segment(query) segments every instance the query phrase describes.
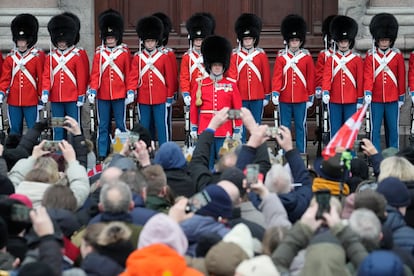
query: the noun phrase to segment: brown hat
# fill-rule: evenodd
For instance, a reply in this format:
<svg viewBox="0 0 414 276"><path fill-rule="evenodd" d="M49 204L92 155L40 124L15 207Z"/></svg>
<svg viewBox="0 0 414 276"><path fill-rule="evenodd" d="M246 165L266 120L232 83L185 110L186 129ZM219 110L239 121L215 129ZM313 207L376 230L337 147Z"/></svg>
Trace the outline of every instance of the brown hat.
<svg viewBox="0 0 414 276"><path fill-rule="evenodd" d="M250 259L245 252L241 247L236 244L232 242L226 242L222 241L217 244L210 249L205 258L205 266L209 273L216 275L234 275L235 270L240 263L245 260Z"/></svg>

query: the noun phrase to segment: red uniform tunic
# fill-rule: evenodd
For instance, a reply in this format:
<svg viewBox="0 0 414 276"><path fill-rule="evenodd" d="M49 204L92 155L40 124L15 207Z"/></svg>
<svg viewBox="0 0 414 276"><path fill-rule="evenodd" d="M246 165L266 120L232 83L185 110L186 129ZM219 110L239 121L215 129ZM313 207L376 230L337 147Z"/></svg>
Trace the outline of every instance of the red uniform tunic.
<svg viewBox="0 0 414 276"><path fill-rule="evenodd" d="M77 101L78 96L84 96L87 88L87 83L85 69L81 55L78 48L73 46L62 52L62 51L55 49L47 56L44 68L42 83L42 90L49 91L49 98L51 102L70 102Z"/></svg>
<svg viewBox="0 0 414 276"><path fill-rule="evenodd" d="M333 53L333 51L330 47L329 49L323 50L318 54L317 60L315 66L315 88L322 88L322 82L324 71L324 67L327 60Z"/></svg>
<svg viewBox="0 0 414 276"><path fill-rule="evenodd" d="M412 52L411 53L409 58L408 73L408 86L409 92L414 92L414 51Z"/></svg>
<svg viewBox="0 0 414 276"><path fill-rule="evenodd" d="M362 103L363 93L363 61L360 55L350 50L342 54L339 50L327 60L323 76L322 91L329 91L330 95L330 100L332 103L341 104L357 103L359 99Z"/></svg>
<svg viewBox="0 0 414 276"><path fill-rule="evenodd" d="M194 50L189 50L183 55L181 63L180 72L180 82L181 92L186 92L191 93L194 87L197 87L197 80L200 78L207 78L208 74L205 69L203 62L203 58L201 54Z"/></svg>
<svg viewBox="0 0 414 276"><path fill-rule="evenodd" d="M160 50L165 54L167 55L171 63L171 66L172 74L174 77L174 84L173 89L174 93L177 93L178 91L178 68L177 59L173 49L169 48L163 46Z"/></svg>
<svg viewBox="0 0 414 276"><path fill-rule="evenodd" d="M85 68L84 67L85 77L86 82L88 85L90 76L89 74L90 70L89 63L89 58L87 53L86 50L80 47L76 47L79 49L79 53L81 57L82 61L82 65L83 64ZM87 92L86 90L85 92Z"/></svg>
<svg viewBox="0 0 414 276"><path fill-rule="evenodd" d="M225 107L229 107L231 109L240 109L242 106L241 98L236 84L228 79L224 78L218 81L213 81L211 78L207 78L201 81L201 92L202 106L197 107L195 103L196 102L195 98L191 101L190 110L190 118L192 127L198 127L198 134L201 134L207 127L215 112L220 110ZM242 124L241 120L236 120L232 121L230 120L226 122L215 131L215 137L224 137L228 134L232 135L233 131L233 128L241 128ZM196 95L198 85L192 90L192 95Z"/></svg>
<svg viewBox="0 0 414 276"><path fill-rule="evenodd" d="M131 66L131 71L129 75L128 90L137 90L138 96L138 103L143 104L152 105L166 103L167 99L168 98L172 99L174 92L174 82L176 75L174 77L171 67L171 63L168 56L157 50L155 50L150 54L145 50L140 53L136 53L133 58Z"/></svg>
<svg viewBox="0 0 414 276"><path fill-rule="evenodd" d="M364 91L372 91L372 102L386 103L387 102L401 101L405 94L405 89L406 82L404 58L400 51L395 48L389 49L384 52L376 48L374 55L372 50L368 51L364 65Z"/></svg>
<svg viewBox="0 0 414 276"><path fill-rule="evenodd" d="M315 71L314 64L312 57L308 51L304 49L300 49L294 53L288 50L280 50L275 61L272 83L272 91L280 93L280 102L287 103L299 103L309 101L314 92Z"/></svg>
<svg viewBox="0 0 414 276"><path fill-rule="evenodd" d="M9 105L20 106L33 106L37 105L41 92L42 75L45 57L44 52L37 48L33 47L25 52L23 56L18 52L14 50L9 53L4 61L2 74L0 80L0 91L4 93L8 91L7 101Z"/></svg>
<svg viewBox="0 0 414 276"><path fill-rule="evenodd" d="M97 91L97 98L103 100L113 100L122 99L126 97L128 75L130 71L131 54L126 44L121 44L111 49L105 46L99 46L96 50L94 58L90 80L90 89Z"/></svg>
<svg viewBox="0 0 414 276"><path fill-rule="evenodd" d="M237 50L233 52L231 59L230 67L227 73L228 77L236 81L242 100L259 100L269 96L271 91L271 83L269 62L265 52L260 48L255 48L250 51L243 48L241 50Z"/></svg>

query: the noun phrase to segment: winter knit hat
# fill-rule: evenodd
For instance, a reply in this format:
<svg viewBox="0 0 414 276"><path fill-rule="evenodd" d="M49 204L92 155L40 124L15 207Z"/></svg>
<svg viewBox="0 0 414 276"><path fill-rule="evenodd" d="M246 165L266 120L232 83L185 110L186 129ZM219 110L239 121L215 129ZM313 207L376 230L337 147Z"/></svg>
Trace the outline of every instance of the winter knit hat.
<svg viewBox="0 0 414 276"><path fill-rule="evenodd" d="M210 201L208 204L197 211L196 214L213 217L213 218L218 219L219 217L224 218L232 218L232 202L230 197L224 189L216 184L213 184L206 187L205 190L210 197Z"/></svg>
<svg viewBox="0 0 414 276"><path fill-rule="evenodd" d="M243 179L245 179L246 178L243 172L243 171L236 167L232 167L225 169L222 173L219 180L226 180L231 182L236 185L240 193L241 198L242 197L246 194L246 190L243 186Z"/></svg>
<svg viewBox="0 0 414 276"><path fill-rule="evenodd" d="M186 160L182 151L180 147L174 142L167 142L161 145L161 146L155 154L154 160L153 160L155 164L158 164L162 166L164 170L173 169L178 169L182 168L186 166Z"/></svg>
<svg viewBox="0 0 414 276"><path fill-rule="evenodd" d="M402 181L395 177L387 177L378 183L377 192L381 194L386 198L387 202L390 206L398 208L399 207L405 207L410 205L411 201L410 195L408 190L406 186Z"/></svg>
<svg viewBox="0 0 414 276"><path fill-rule="evenodd" d="M236 244L242 248L244 252L248 255L249 258L252 258L254 255L254 246L253 239L251 233L249 229L245 224L241 223L239 223L231 229L231 231L226 234L223 238L224 243L225 242L232 242Z"/></svg>
<svg viewBox="0 0 414 276"><path fill-rule="evenodd" d="M24 204L27 207L31 209L33 206L32 201L27 196L23 194L18 194L14 193L10 195L9 194L9 198L17 200Z"/></svg>
<svg viewBox="0 0 414 276"><path fill-rule="evenodd" d="M278 276L280 275L274 264L269 256L265 255L261 255L248 260L246 260L239 264L237 268L236 269L236 273L241 276Z"/></svg>
<svg viewBox="0 0 414 276"><path fill-rule="evenodd" d="M143 228L140 234L138 244L138 249L157 243L161 243L166 245L177 251L180 255L184 256L187 250L188 246L188 241L183 231L179 225L171 218L167 215L163 213L160 213L150 218Z"/></svg>
<svg viewBox="0 0 414 276"><path fill-rule="evenodd" d="M374 251L367 256L362 262L358 270L358 276L387 276L385 275L401 276L405 275L404 270L403 264L401 260L397 255L390 251L378 250L379 251Z"/></svg>

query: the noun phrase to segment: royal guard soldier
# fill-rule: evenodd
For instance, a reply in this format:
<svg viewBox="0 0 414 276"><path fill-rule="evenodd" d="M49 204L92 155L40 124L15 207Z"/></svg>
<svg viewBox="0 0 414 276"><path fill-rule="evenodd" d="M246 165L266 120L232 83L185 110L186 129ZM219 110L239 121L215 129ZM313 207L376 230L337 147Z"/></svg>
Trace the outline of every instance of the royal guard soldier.
<svg viewBox="0 0 414 276"><path fill-rule="evenodd" d="M175 103L178 97L178 68L177 59L173 49L167 47L168 42L170 33L172 29L172 23L170 18L165 14L161 12L157 12L152 15L159 18L163 23L163 33L162 40L158 44L158 50L162 52L168 56L171 63L171 67L173 71L172 75L176 76L174 86L174 95L173 104ZM167 122L168 126L169 140L172 140L172 105L167 108Z"/></svg>
<svg viewBox="0 0 414 276"><path fill-rule="evenodd" d="M7 98L9 120L10 130L10 134L17 134L21 135L23 131L23 119L25 119L28 128L32 128L38 117L37 106L40 98L41 92L42 75L45 57L44 52L35 46L38 36L39 23L36 17L31 14L20 14L15 17L11 23L11 28L12 36L15 46L7 56L4 61L2 74L0 80L0 104Z"/></svg>
<svg viewBox="0 0 414 276"><path fill-rule="evenodd" d="M169 137L167 123L167 107L171 106L173 99L176 79L171 64L170 57L157 49L157 44L162 40L163 28L163 23L158 17L152 16L139 19L136 29L140 41L139 50L134 56L132 62L130 76L128 83L128 95L137 91L137 101L139 105L139 112L142 126L147 129L151 129L150 125L153 121L158 137L159 146L168 141ZM151 138L155 141L155 136Z"/></svg>
<svg viewBox="0 0 414 276"><path fill-rule="evenodd" d="M88 55L86 51L83 47L79 46L78 44L80 40L80 33L81 25L79 17L73 13L69 12L65 12L62 14L72 18L76 24L77 33L76 36L74 44L79 50L79 53L83 61L83 65L85 66L86 79L88 83L89 81L89 60Z"/></svg>
<svg viewBox="0 0 414 276"><path fill-rule="evenodd" d="M399 147L399 109L404 103L406 87L406 74L404 58L399 49L393 47L397 37L399 25L397 20L392 14L386 13L381 13L374 16L370 23L370 31L374 41L372 49L367 52L364 65L364 102L371 105L371 118L372 126L371 139L377 150L381 151L381 129L382 121L384 120L385 139L386 147Z"/></svg>
<svg viewBox="0 0 414 276"><path fill-rule="evenodd" d="M331 33L330 32L330 24L336 15L328 15L324 20L322 24L322 34L324 45L324 49L320 51L318 55L317 60L315 64L315 97L319 100L322 96L322 82L324 70L324 66L327 60L334 52Z"/></svg>
<svg viewBox="0 0 414 276"><path fill-rule="evenodd" d="M322 84L323 94L322 99L323 103L329 106L329 118L331 134L331 139L350 116L351 117L357 109L362 107L363 97L363 59L359 54L352 50L358 30L358 26L355 20L347 16L340 16L334 18L330 25L330 32L335 43L334 47L335 51L328 59L325 65Z"/></svg>
<svg viewBox="0 0 414 276"><path fill-rule="evenodd" d="M49 101L51 102L52 117L64 117L67 115L79 121L79 109L84 103L87 86L86 69L83 63L84 61L78 48L74 45L78 31L75 21L69 16L61 14L52 17L47 26L54 49L52 49L46 58L43 72L41 101L45 104ZM64 138L64 128L54 128L54 140L60 140Z"/></svg>
<svg viewBox="0 0 414 276"><path fill-rule="evenodd" d="M244 13L235 21L235 30L237 37L239 47L234 50L231 59L230 67L227 76L236 81L242 100L242 105L250 110L257 123L260 124L262 119L263 109L269 102L271 90L271 78L268 58L264 50L257 47L260 38L260 34L262 27L262 22L260 18L254 14ZM246 138L245 128L243 128L242 142L245 142Z"/></svg>
<svg viewBox="0 0 414 276"><path fill-rule="evenodd" d="M88 100L91 104L95 104L96 98L97 114L99 123L98 128L97 148L98 160L103 161L109 152L111 142L110 135L112 132L112 113L114 118L116 128L123 132L127 131L125 122L126 110L125 104L133 102L134 98L134 93L128 100L127 93L127 82L130 69L131 55L127 45L122 43L124 28L124 23L123 18L120 13L112 9L110 9L101 13L98 18L100 33L102 44L96 49L93 61L88 94Z"/></svg>
<svg viewBox="0 0 414 276"><path fill-rule="evenodd" d="M195 96L191 103L190 109L191 131L191 135L193 139L197 139L197 135L203 132L207 127L215 113L225 107L232 109L241 109L242 105L240 94L237 85L233 80L224 77L225 72L229 69L232 50L232 46L228 40L220 36L209 36L204 41L201 47L201 51L204 59L205 69L209 73L209 77L200 81L191 93ZM210 158L210 167L213 167L214 161L218 159L220 148L223 146L224 140L227 136L232 135L234 139L241 139L242 123L240 119L226 121L222 126L215 130L213 148ZM198 114L198 116L192 116L192 114Z"/></svg>
<svg viewBox="0 0 414 276"><path fill-rule="evenodd" d="M205 71L203 59L201 52L201 46L204 39L208 36L212 35L214 30L215 24L213 17L202 13L196 13L189 18L186 23L186 28L188 32L188 37L190 44L189 50L182 57L180 68L180 88L183 98L185 106L190 106L191 98L194 96L190 93L197 85L197 81L207 78L209 74Z"/></svg>
<svg viewBox="0 0 414 276"><path fill-rule="evenodd" d="M281 27L281 31L286 45L286 49L280 50L277 55L275 62L272 80L272 101L275 106L280 105L280 114L281 124L290 128L292 117L294 121L296 141L296 147L300 153L306 153L307 135L306 125L307 109L313 105L315 73L314 63L311 55L309 51L302 48L304 46L306 37L306 23L302 17L298 15L289 15L282 20Z"/></svg>

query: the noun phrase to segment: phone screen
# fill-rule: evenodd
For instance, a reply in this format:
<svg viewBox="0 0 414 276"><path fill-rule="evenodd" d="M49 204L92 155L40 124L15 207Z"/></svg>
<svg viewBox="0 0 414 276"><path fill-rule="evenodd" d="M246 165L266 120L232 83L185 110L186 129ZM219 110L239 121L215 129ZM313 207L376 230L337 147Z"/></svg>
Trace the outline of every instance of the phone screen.
<svg viewBox="0 0 414 276"><path fill-rule="evenodd" d="M30 211L30 210L27 206L19 204L14 204L11 206L11 210L10 215L12 221L19 222L31 222L29 213Z"/></svg>
<svg viewBox="0 0 414 276"><path fill-rule="evenodd" d="M62 127L62 129L65 125L65 118L63 117L52 117L51 120L51 127Z"/></svg>
<svg viewBox="0 0 414 276"><path fill-rule="evenodd" d="M253 184L258 182L259 170L259 165L257 164L250 164L246 166L246 178L247 186L250 187L252 183Z"/></svg>
<svg viewBox="0 0 414 276"><path fill-rule="evenodd" d="M189 199L185 210L187 214L188 213L192 212L194 213L200 209L205 206L210 202L211 202L211 199L209 195L206 191L202 191L202 192L197 193L194 195Z"/></svg>
<svg viewBox="0 0 414 276"><path fill-rule="evenodd" d="M323 215L325 212L329 213L330 211L330 201L331 195L330 190L324 189L325 190L316 191L315 194L316 200L318 204L318 211L317 209L316 219L323 219Z"/></svg>

